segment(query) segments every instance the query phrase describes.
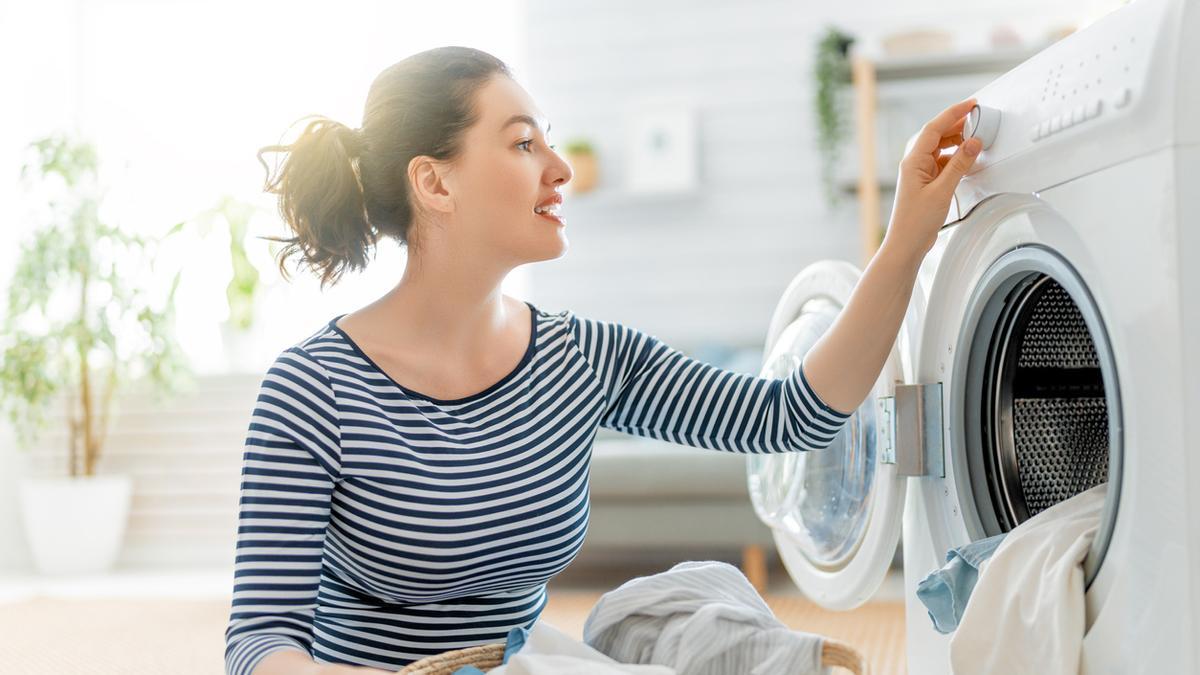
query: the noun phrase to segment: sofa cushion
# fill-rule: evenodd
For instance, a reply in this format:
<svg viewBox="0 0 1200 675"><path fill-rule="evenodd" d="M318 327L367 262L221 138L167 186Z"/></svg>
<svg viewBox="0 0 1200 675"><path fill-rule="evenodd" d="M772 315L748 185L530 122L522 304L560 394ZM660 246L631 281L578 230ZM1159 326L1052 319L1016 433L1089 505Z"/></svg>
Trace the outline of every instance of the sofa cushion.
<svg viewBox="0 0 1200 675"><path fill-rule="evenodd" d="M590 478L592 500L621 499L697 499L741 502L750 508L746 474L746 455L742 454L688 446L643 437L627 436L623 438L597 438L594 444Z"/></svg>

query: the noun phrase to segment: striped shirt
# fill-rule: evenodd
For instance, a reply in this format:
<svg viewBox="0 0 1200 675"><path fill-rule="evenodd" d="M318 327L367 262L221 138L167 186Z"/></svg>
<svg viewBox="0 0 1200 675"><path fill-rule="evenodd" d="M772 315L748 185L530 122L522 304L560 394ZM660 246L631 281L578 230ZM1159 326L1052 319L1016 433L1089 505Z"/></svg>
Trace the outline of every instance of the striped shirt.
<svg viewBox="0 0 1200 675"><path fill-rule="evenodd" d="M588 467L597 426L711 450L758 454L819 449L829 445L848 417L822 403L798 366L784 379L763 378L721 369L690 358L649 334L616 323L582 318L567 310L549 314L526 302L531 311L531 340L518 366L482 392L452 400L435 399L398 384L381 369L336 324L340 316L278 356L263 378L244 447L232 608L226 632L226 673L247 674L271 651L300 649L319 663L344 663L396 670L417 659L443 651L504 640L510 628L531 626L546 604L546 583L572 561L584 541L589 515Z"/></svg>

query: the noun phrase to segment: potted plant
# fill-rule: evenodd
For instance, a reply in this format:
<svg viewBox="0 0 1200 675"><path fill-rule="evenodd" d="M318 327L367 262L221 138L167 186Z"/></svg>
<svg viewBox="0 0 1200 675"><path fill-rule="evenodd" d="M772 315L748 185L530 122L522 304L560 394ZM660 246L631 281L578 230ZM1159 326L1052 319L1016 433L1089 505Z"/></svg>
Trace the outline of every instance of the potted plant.
<svg viewBox="0 0 1200 675"><path fill-rule="evenodd" d="M252 330L261 294L260 274L248 256L245 242L251 221L258 209L253 205L228 195L221 198L217 205L199 215L196 221L200 232L205 235L211 232L215 221L220 220L226 225L229 236L229 246L231 269L231 278L226 287L226 297L229 315L221 325L221 339L230 372L256 372L262 365L256 361L257 349L256 337Z"/></svg>
<svg viewBox="0 0 1200 675"><path fill-rule="evenodd" d="M173 336L173 299L180 278L177 272L159 308L136 283L135 274L144 272L162 238L149 239L123 231L101 219L96 153L92 145L57 134L31 143L33 158L21 171L23 181L36 173L38 189L48 196L48 219L20 248L9 288L8 307L0 333L0 407L13 426L18 447L26 450L45 430L49 404L64 403L67 458L66 476L24 476L19 485L22 513L35 564L40 571L50 574L102 571L113 565L123 538L133 483L128 475L98 475L97 466L105 443L116 392L133 381L150 380L158 391L171 391L190 373ZM165 236L178 232L184 223L178 223Z"/></svg>
<svg viewBox="0 0 1200 675"><path fill-rule="evenodd" d="M821 176L827 203L832 207L840 201L836 172L840 149L848 132L849 122L846 107L847 85L851 83L851 69L848 55L855 38L833 27L828 27L817 43L814 64L814 79L816 86L814 101L818 129L817 143L821 161Z"/></svg>
<svg viewBox="0 0 1200 675"><path fill-rule="evenodd" d="M567 187L574 194L581 194L592 190L598 182L598 165L593 145L588 140L581 138L576 138L564 143L564 153L573 170L574 177Z"/></svg>

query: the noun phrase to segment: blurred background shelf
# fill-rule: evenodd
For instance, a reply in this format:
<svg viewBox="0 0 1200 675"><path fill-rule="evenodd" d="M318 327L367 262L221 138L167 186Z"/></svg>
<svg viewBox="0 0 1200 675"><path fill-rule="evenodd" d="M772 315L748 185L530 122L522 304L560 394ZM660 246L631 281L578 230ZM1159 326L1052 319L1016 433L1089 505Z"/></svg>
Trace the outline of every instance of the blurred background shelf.
<svg viewBox="0 0 1200 675"><path fill-rule="evenodd" d="M1045 43L985 50L902 56L882 56L852 50L850 55L852 80L848 94L852 97L855 120L855 139L840 165L834 184L842 194L853 193L858 201L860 219L861 265L866 265L876 251L890 218L896 185L897 172L908 138L945 107L965 98L1049 45Z"/></svg>

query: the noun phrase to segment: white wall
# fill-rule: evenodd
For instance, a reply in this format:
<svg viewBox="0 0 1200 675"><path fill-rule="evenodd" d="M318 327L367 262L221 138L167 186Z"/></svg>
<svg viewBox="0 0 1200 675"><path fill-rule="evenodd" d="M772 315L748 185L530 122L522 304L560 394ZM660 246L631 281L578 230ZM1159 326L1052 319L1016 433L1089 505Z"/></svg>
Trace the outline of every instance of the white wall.
<svg viewBox="0 0 1200 675"><path fill-rule="evenodd" d="M812 62L815 41L829 23L871 42L872 36L895 30L930 27L956 30L962 50L982 47L993 24L1009 24L1027 39L1044 36L1050 27L1103 13L1118 0L1046 3L991 0L976 2L851 0L823 4L773 0L738 2L679 0L595 0L580 2L531 0L528 21L529 87L552 122L557 143L582 133L595 140L607 182L621 184L625 171L628 113L642 104L663 99L686 102L699 113L701 191L696 198L661 200L578 196L565 204L570 251L558 260L532 266L533 300L600 318L621 321L650 332L686 351L700 351L714 343L760 350L774 304L794 274L809 263L822 258L844 258L858 263L858 208L851 202L830 211L823 202L814 132Z"/></svg>
<svg viewBox="0 0 1200 675"><path fill-rule="evenodd" d="M76 123L78 58L74 1L48 0L34 3L0 3L0 73L0 139L0 202L6 234L0 247L0 299L7 298L8 270L12 270L16 257L13 234L27 230L26 213L12 208L20 202L18 179L26 138ZM0 420L0 569L22 567L28 562L28 555L23 539L18 536L20 525L16 502L16 478L22 470L21 458L12 451L11 433L7 424ZM50 33L30 28L56 25L57 40ZM20 128L25 134L12 133Z"/></svg>

